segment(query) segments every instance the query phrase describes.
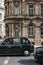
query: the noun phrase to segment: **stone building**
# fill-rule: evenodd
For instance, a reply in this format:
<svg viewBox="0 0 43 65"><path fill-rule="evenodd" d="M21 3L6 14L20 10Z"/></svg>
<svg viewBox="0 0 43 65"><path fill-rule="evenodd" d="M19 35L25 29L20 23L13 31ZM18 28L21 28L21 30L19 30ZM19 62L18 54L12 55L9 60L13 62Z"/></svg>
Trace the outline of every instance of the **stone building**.
<svg viewBox="0 0 43 65"><path fill-rule="evenodd" d="M4 0L0 0L0 37L4 38L3 37L5 36L5 29L4 18L4 11L5 13L4 4Z"/></svg>
<svg viewBox="0 0 43 65"><path fill-rule="evenodd" d="M32 44L37 45L43 44L43 0L5 0L4 4L5 6L5 19L4 19L6 30L6 36L23 36L28 38L32 43Z"/></svg>

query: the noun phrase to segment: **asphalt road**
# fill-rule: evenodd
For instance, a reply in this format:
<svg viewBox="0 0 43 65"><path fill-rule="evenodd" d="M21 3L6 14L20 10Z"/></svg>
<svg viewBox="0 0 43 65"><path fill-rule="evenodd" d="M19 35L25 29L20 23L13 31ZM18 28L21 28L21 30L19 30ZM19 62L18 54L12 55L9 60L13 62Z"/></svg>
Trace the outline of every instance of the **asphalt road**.
<svg viewBox="0 0 43 65"><path fill-rule="evenodd" d="M33 56L27 56L29 57L22 56L18 56L10 57L6 56L8 57L0 57L0 65L41 65L38 63L36 63Z"/></svg>

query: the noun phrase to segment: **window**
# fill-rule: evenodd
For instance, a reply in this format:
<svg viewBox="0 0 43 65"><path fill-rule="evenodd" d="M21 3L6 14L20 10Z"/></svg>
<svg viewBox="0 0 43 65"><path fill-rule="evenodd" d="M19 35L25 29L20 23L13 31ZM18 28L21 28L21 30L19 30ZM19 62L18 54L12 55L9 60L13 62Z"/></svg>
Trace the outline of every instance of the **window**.
<svg viewBox="0 0 43 65"><path fill-rule="evenodd" d="M34 26L31 22L28 27L28 32L29 36L34 36Z"/></svg>
<svg viewBox="0 0 43 65"><path fill-rule="evenodd" d="M27 41L29 40L24 38L23 37L22 42L24 45L26 43L27 44L31 42Z"/></svg>
<svg viewBox="0 0 43 65"><path fill-rule="evenodd" d="M14 13L15 11L15 15L19 15L19 6L15 6Z"/></svg>
<svg viewBox="0 0 43 65"><path fill-rule="evenodd" d="M10 42L9 39L5 39L4 42L7 46Z"/></svg>
<svg viewBox="0 0 43 65"><path fill-rule="evenodd" d="M43 22L41 25L41 36L43 36Z"/></svg>
<svg viewBox="0 0 43 65"><path fill-rule="evenodd" d="M2 14L0 12L0 19L2 19Z"/></svg>
<svg viewBox="0 0 43 65"><path fill-rule="evenodd" d="M41 14L43 17L43 5L41 5Z"/></svg>
<svg viewBox="0 0 43 65"><path fill-rule="evenodd" d="M4 42L6 45L11 44L13 44L13 39L11 38L7 38L9 39L5 39Z"/></svg>
<svg viewBox="0 0 43 65"><path fill-rule="evenodd" d="M7 6L5 6L5 17L7 14Z"/></svg>
<svg viewBox="0 0 43 65"><path fill-rule="evenodd" d="M19 26L20 25L16 24L14 25L15 35L15 36L19 36Z"/></svg>
<svg viewBox="0 0 43 65"><path fill-rule="evenodd" d="M17 30L15 30L15 36L19 36L19 31Z"/></svg>
<svg viewBox="0 0 43 65"><path fill-rule="evenodd" d="M4 25L6 26L6 36L9 36L9 25L8 24Z"/></svg>
<svg viewBox="0 0 43 65"><path fill-rule="evenodd" d="M33 13L33 5L29 5L29 15L31 16L35 15Z"/></svg>
<svg viewBox="0 0 43 65"><path fill-rule="evenodd" d="M20 38L13 38L13 43L16 44L17 43L18 45L21 41L20 40Z"/></svg>

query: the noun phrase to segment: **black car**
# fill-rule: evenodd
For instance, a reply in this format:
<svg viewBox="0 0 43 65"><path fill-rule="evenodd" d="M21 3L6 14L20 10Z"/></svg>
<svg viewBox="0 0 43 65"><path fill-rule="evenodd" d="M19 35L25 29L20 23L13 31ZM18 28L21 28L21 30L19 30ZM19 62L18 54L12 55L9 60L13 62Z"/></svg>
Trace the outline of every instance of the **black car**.
<svg viewBox="0 0 43 65"><path fill-rule="evenodd" d="M34 54L34 58L38 61L42 62L43 64L43 46L39 47L37 47L35 53Z"/></svg>
<svg viewBox="0 0 43 65"><path fill-rule="evenodd" d="M0 45L0 55L14 55L23 54L28 56L28 55L34 51L34 47L26 37L8 37L4 39L4 40Z"/></svg>

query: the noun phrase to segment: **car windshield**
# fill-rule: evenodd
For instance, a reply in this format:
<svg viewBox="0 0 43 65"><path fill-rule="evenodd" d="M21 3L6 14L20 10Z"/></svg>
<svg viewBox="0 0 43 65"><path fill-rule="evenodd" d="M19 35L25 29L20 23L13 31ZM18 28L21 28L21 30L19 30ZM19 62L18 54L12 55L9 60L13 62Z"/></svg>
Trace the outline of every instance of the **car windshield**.
<svg viewBox="0 0 43 65"><path fill-rule="evenodd" d="M38 49L36 50L43 51L43 47L38 47L40 48L36 48Z"/></svg>

